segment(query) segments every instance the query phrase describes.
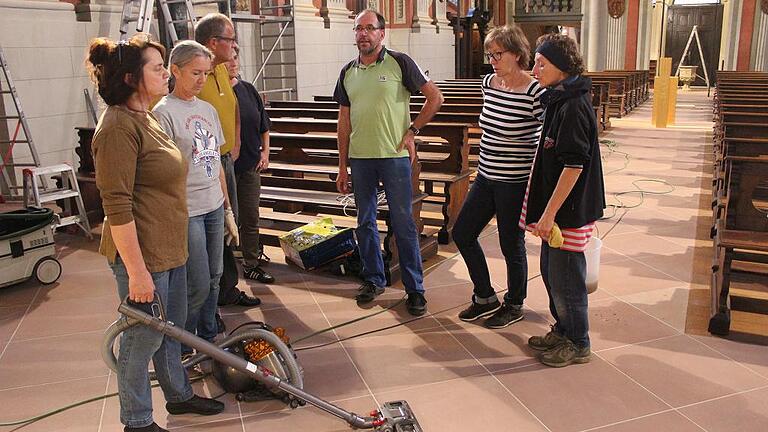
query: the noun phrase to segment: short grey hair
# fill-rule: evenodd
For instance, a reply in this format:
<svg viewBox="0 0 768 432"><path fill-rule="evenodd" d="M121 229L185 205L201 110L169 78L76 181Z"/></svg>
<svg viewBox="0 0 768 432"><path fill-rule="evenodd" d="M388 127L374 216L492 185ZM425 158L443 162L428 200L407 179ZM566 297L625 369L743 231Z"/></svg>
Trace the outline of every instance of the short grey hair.
<svg viewBox="0 0 768 432"><path fill-rule="evenodd" d="M234 24L226 15L219 13L209 13L198 21L195 27L195 40L201 44L206 45L210 39L223 34L227 24L231 25L234 30Z"/></svg>
<svg viewBox="0 0 768 432"><path fill-rule="evenodd" d="M182 68L192 61L197 57L206 57L209 59L213 59L213 54L209 49L196 41L189 40L185 40L178 43L171 51L169 59L169 65L175 65L180 68Z"/></svg>

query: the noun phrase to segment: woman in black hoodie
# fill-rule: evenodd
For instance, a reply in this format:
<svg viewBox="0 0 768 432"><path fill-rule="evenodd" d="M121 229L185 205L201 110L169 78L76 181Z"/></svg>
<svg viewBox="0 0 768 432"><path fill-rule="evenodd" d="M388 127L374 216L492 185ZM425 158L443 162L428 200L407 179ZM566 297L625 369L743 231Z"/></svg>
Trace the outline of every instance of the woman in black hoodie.
<svg viewBox="0 0 768 432"><path fill-rule="evenodd" d="M534 75L548 91L540 98L545 110L544 124L519 224L542 239L540 268L550 301L550 310L556 323L545 336L535 336L528 339L529 346L541 352L539 359L545 365L556 367L588 362L591 356L588 325L585 248L591 236L595 221L602 217L605 206L604 189L596 119L591 101L591 79L580 75L584 70L582 59L574 40L564 35L551 34L539 37L535 58ZM563 239L557 239L557 233L559 229Z"/></svg>

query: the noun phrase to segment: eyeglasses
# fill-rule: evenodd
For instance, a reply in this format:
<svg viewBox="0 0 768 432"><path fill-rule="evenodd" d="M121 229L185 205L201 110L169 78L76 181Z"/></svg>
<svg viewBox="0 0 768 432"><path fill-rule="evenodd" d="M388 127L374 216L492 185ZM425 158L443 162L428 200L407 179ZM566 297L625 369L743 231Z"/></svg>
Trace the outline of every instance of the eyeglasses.
<svg viewBox="0 0 768 432"><path fill-rule="evenodd" d="M233 38L221 36L213 36L213 38L226 41L230 43L237 43L237 38Z"/></svg>
<svg viewBox="0 0 768 432"><path fill-rule="evenodd" d="M368 25L364 26L358 25L353 28L354 32L359 33L363 32L370 33L374 31L374 30L378 30L382 28L380 27L376 27L372 25Z"/></svg>
<svg viewBox="0 0 768 432"><path fill-rule="evenodd" d="M487 59L489 63L492 59L496 61L500 61L504 53L510 51L508 50L504 50L506 51L492 52L488 52L484 53L486 59Z"/></svg>

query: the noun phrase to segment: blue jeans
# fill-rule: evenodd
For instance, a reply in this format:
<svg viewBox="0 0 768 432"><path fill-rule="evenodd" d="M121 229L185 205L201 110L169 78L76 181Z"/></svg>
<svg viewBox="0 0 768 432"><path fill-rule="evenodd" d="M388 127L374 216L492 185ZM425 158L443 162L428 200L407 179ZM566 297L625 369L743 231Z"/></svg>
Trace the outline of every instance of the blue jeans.
<svg viewBox="0 0 768 432"><path fill-rule="evenodd" d="M150 425L153 421L151 391L148 370L149 360L152 359L157 376L167 402L183 402L193 398L193 391L186 372L181 363L180 343L144 325L136 325L126 330L121 334L117 368L117 377L120 406L120 419L125 426L137 428ZM164 304L167 320L177 323L185 323L187 308L186 285L186 269L184 265L170 270L151 274L155 285L155 295L159 295ZM111 267L117 282L118 294L121 301L128 295L129 276L122 261L119 257Z"/></svg>
<svg viewBox="0 0 768 432"><path fill-rule="evenodd" d="M188 231L188 241L189 257L186 265L188 309L185 327L188 331L212 342L218 332L215 317L219 288L219 282L223 271L224 225L224 210L222 206L211 212L189 218ZM190 348L184 347L184 352L191 352Z"/></svg>
<svg viewBox="0 0 768 432"><path fill-rule="evenodd" d="M519 228L518 224L527 183L510 183L492 180L479 174L469 192L452 230L452 236L468 268L474 287L474 301L479 304L486 304L498 301L495 291L492 287L486 260L478 238L482 231L495 215L497 220L499 242L505 259L507 271L507 291L503 300L510 305L522 306L527 294L527 260L525 244L525 232Z"/></svg>
<svg viewBox="0 0 768 432"><path fill-rule="evenodd" d="M396 242L403 283L407 292L423 292L423 274L418 234L412 213L412 198L411 167L409 158L399 158L369 159L351 159L350 163L354 195L356 204L358 225L356 232L363 268L362 275L363 279L381 287L386 285L386 281L379 234L376 223L377 205L376 200L377 190L380 180L383 185L389 211L390 223Z"/></svg>
<svg viewBox="0 0 768 432"><path fill-rule="evenodd" d="M541 274L548 294L550 311L555 321L555 331L571 340L578 348L590 347L588 317L588 303L586 283L586 260L583 252L573 252L549 247L546 242L542 242L540 265Z"/></svg>

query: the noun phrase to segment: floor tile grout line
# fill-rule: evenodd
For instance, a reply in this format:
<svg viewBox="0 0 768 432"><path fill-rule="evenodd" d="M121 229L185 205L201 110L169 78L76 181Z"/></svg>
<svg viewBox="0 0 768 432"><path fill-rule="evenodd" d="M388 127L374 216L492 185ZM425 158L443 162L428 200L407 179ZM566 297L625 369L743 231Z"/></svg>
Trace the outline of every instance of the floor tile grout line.
<svg viewBox="0 0 768 432"><path fill-rule="evenodd" d="M20 328L31 309L34 304L35 299L37 298L43 286L42 285L37 288L24 313L13 332L9 336L7 341L5 345L0 353L0 362L4 356L14 337L18 332Z"/></svg>
<svg viewBox="0 0 768 432"><path fill-rule="evenodd" d="M620 302L624 303L637 310L643 314L648 316L668 327L675 331L678 334L685 334L684 332L676 328L670 324L659 318L649 313L638 307L632 303L625 300L612 293L608 290L603 290L612 298ZM603 300L608 300L606 299L599 299L594 302L599 302Z"/></svg>
<svg viewBox="0 0 768 432"><path fill-rule="evenodd" d="M454 339L477 364L493 379L525 409L542 427L549 432L552 432L550 428L511 390L472 353L458 338L441 323L439 323L445 332Z"/></svg>
<svg viewBox="0 0 768 432"><path fill-rule="evenodd" d="M245 421L243 415L242 406L242 402L236 399L236 401L238 409L238 417L240 421L242 432L246 432Z"/></svg>
<svg viewBox="0 0 768 432"><path fill-rule="evenodd" d="M593 350L592 353L603 353L609 351L631 347L638 346L673 338L681 336L681 334L674 334L672 335L664 336L660 337L632 343L625 344L613 347L605 348L598 350Z"/></svg>
<svg viewBox="0 0 768 432"><path fill-rule="evenodd" d="M730 360L756 375L757 375L764 379L768 380L768 376L766 376L752 369L745 365L741 362L722 352L710 346L696 338L690 335L685 335L694 341L702 345L708 349L715 352L720 355Z"/></svg>
<svg viewBox="0 0 768 432"><path fill-rule="evenodd" d="M704 431L707 432L707 430L684 414L665 400L652 391L642 384L625 372L620 369L614 364L603 357L598 353L594 353L595 355L621 374L643 389L651 395L670 408L685 418Z"/></svg>
<svg viewBox="0 0 768 432"><path fill-rule="evenodd" d="M102 432L103 425L105 413L106 411L107 397L106 397L109 393L109 388L110 382L112 375L112 371L110 370L107 376L104 392L104 397L102 403L101 411L98 425L97 432Z"/></svg>
<svg viewBox="0 0 768 432"><path fill-rule="evenodd" d="M607 427L610 427L627 423L641 419L672 412L676 412L674 408L669 408L671 409L667 409L651 413L614 422L581 430L580 432L587 432L598 431Z"/></svg>
<svg viewBox="0 0 768 432"><path fill-rule="evenodd" d="M745 394L766 389L768 389L768 384L751 389L743 390L725 395L714 397L709 399L688 404L679 406L675 408L677 410L684 409L703 404L715 401Z"/></svg>
<svg viewBox="0 0 768 432"><path fill-rule="evenodd" d="M354 368L369 394L378 406L379 402L354 360L341 340L337 332L334 328L332 331L336 339L338 344L341 348ZM314 295L314 291L310 288L304 279L302 274L302 280L304 280L305 284L318 309L329 326L333 326L322 307L320 305Z"/></svg>
<svg viewBox="0 0 768 432"><path fill-rule="evenodd" d="M19 343L36 342L52 339L62 338L74 336L85 335L96 333L104 333L107 327L103 329L69 333L58 335L41 336L32 338L21 339L10 341L15 344Z"/></svg>
<svg viewBox="0 0 768 432"><path fill-rule="evenodd" d="M83 377L81 377L70 379L50 382L11 387L0 389L0 394L7 391L12 391L19 390L28 389L36 387L41 387L49 385L54 385L63 384L92 379L107 377L109 375L105 374L103 375L98 375Z"/></svg>

